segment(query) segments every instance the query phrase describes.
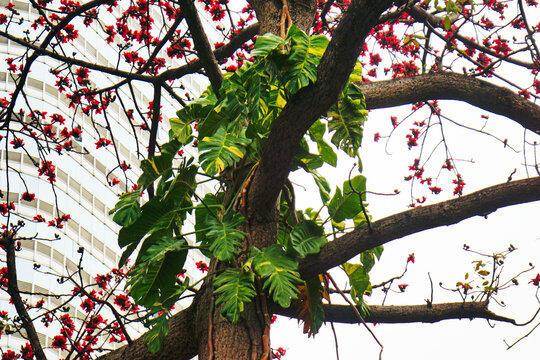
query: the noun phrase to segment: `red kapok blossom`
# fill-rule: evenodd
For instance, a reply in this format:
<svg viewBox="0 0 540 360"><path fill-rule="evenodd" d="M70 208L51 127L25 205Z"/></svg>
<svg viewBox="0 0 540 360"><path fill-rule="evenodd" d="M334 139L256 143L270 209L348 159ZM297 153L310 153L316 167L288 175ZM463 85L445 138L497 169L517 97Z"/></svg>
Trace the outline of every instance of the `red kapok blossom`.
<svg viewBox="0 0 540 360"><path fill-rule="evenodd" d="M399 284L398 287L401 292L404 292L409 285L407 284Z"/></svg>
<svg viewBox="0 0 540 360"><path fill-rule="evenodd" d="M538 273L535 278L531 279L532 280L528 282L530 283L533 283L534 286L540 286L540 273Z"/></svg>
<svg viewBox="0 0 540 360"><path fill-rule="evenodd" d="M96 145L96 149L98 149L102 147L105 147L112 144L112 141L108 139L104 138L100 138L95 144Z"/></svg>
<svg viewBox="0 0 540 360"><path fill-rule="evenodd" d="M415 254L413 253L411 254L409 254L407 259L407 263L410 262L415 263Z"/></svg>
<svg viewBox="0 0 540 360"><path fill-rule="evenodd" d="M33 193L24 192L21 197L21 200L28 201L33 201L35 198L35 194Z"/></svg>
<svg viewBox="0 0 540 360"><path fill-rule="evenodd" d="M196 264L197 268L202 272L204 273L208 271L208 267L206 263L202 261L198 261Z"/></svg>

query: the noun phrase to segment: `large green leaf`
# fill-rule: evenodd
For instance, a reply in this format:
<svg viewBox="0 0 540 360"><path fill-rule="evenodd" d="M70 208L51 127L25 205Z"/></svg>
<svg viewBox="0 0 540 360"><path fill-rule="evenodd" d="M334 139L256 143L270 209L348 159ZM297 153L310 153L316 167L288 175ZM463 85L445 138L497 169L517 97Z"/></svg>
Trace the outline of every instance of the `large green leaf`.
<svg viewBox="0 0 540 360"><path fill-rule="evenodd" d="M264 281L263 288L268 290L272 297L274 302L285 308L289 307L292 300L296 299L299 292L296 286L303 283L297 271L298 263L287 255L280 245L275 244L261 251L252 247L252 267L256 274L260 276Z"/></svg>
<svg viewBox="0 0 540 360"><path fill-rule="evenodd" d="M368 112L366 109L364 97L359 87L351 83L346 89L340 100L337 104L333 105L328 113L330 119L328 123L329 131L334 133L331 139L332 143L346 152L349 156L354 157L358 155L358 150L362 143L363 131L363 125L367 117Z"/></svg>
<svg viewBox="0 0 540 360"><path fill-rule="evenodd" d="M247 273L239 269L233 268L229 268L219 275L216 278L214 282L215 289L214 293L219 296L216 300L216 306L223 304L221 314L234 323L238 321L240 314L244 309L244 305L250 302L251 300L256 294L253 284L254 280L253 273Z"/></svg>
<svg viewBox="0 0 540 360"><path fill-rule="evenodd" d="M356 304L363 303L363 295L366 291L370 291L371 289L370 279L369 276L362 265L346 263L342 265L349 278L349 281L351 285L351 296Z"/></svg>
<svg viewBox="0 0 540 360"><path fill-rule="evenodd" d="M169 332L167 314L165 313L147 321L146 326L151 328L144 336L143 342L146 346L150 352L154 354L162 350L163 346L163 339L167 336Z"/></svg>
<svg viewBox="0 0 540 360"><path fill-rule="evenodd" d="M176 156L177 152L181 145L175 138L161 147L161 154L141 161L141 170L143 170L143 174L139 177L138 182L146 188L164 173L171 169L173 158Z"/></svg>
<svg viewBox="0 0 540 360"><path fill-rule="evenodd" d="M140 197L143 190L144 189L140 188L132 192L128 192L121 195L119 200L113 209L109 211L109 215L114 213L113 220L118 224L122 226L128 226L132 224L142 215L142 211L140 205Z"/></svg>
<svg viewBox="0 0 540 360"><path fill-rule="evenodd" d="M358 175L349 181L345 181L343 185L343 195L339 188L336 188L336 192L328 205L328 209L331 219L338 224L346 219L352 219L363 210L361 205L359 192L365 197L366 179L363 175ZM354 193L351 188L351 183L354 188Z"/></svg>
<svg viewBox="0 0 540 360"><path fill-rule="evenodd" d="M192 131L192 121L194 120L184 117L180 118L173 118L169 119L171 129L177 141L183 145L189 144L193 140Z"/></svg>
<svg viewBox="0 0 540 360"><path fill-rule="evenodd" d="M160 229L167 228L173 219L174 215L174 205L169 203L164 204L160 202L158 198L155 197L141 207L142 214L135 222L128 226L121 229L119 233L118 242L119 246L122 248L133 243L138 243L146 235L152 231L159 230L155 228L158 224Z"/></svg>
<svg viewBox="0 0 540 360"><path fill-rule="evenodd" d="M319 194L324 205L325 204L330 200L330 196L329 194L331 190L328 181L324 177L320 175L315 171L313 170L311 173L316 184L319 190Z"/></svg>
<svg viewBox="0 0 540 360"><path fill-rule="evenodd" d="M318 225L315 221L309 220L303 220L293 228L290 234L290 239L288 243L287 249L290 254L295 257L303 258L309 255L313 255L318 253L320 249L327 241L326 237L324 235L324 228Z"/></svg>
<svg viewBox="0 0 540 360"><path fill-rule="evenodd" d="M317 73L317 67L321 57L329 42L328 38L324 36L309 36L294 25L292 25L288 32L287 39L291 44L291 50L286 60L286 64L283 71L286 88L290 94L294 94L300 89L307 86L311 83L316 81Z"/></svg>
<svg viewBox="0 0 540 360"><path fill-rule="evenodd" d="M216 95L212 91L211 87L210 87L202 93L200 98L192 102L177 112L176 114L179 120L183 124L191 124L198 120L198 125L197 127L200 137L209 136L220 126L222 119L216 116L214 112L212 111L217 101ZM188 134L184 132L184 136Z"/></svg>
<svg viewBox="0 0 540 360"><path fill-rule="evenodd" d="M141 261L136 264L130 274L130 279L127 284L130 285L130 293L136 302L147 307L155 306L156 303L160 303L169 298L171 294L176 292L176 276L183 268L189 247L187 243L184 239L179 239L169 236L163 236L160 241L149 247L146 254Z"/></svg>
<svg viewBox="0 0 540 360"><path fill-rule="evenodd" d="M251 143L249 139L245 137L245 130L237 136L231 133L227 133L225 129L221 126L213 136L203 138L199 143L199 159L201 166L208 175L214 175L223 171L226 167L234 164L234 162L240 160L245 154L245 148L243 147Z"/></svg>
<svg viewBox="0 0 540 360"><path fill-rule="evenodd" d="M255 43L254 48L251 52L251 55L255 57L264 57L268 55L276 50L278 50L286 45L286 41L280 37L275 35L271 33L268 33L258 37Z"/></svg>
<svg viewBox="0 0 540 360"><path fill-rule="evenodd" d="M229 212L220 220L212 217L208 219L208 230L206 234L207 241L210 243L210 250L215 257L219 260L229 262L234 260L238 254L237 248L241 247L244 238L246 234L236 228L244 222L244 218L239 214Z"/></svg>
<svg viewBox="0 0 540 360"><path fill-rule="evenodd" d="M119 247L124 247L134 243L138 243L145 235L150 234L158 230L168 228L179 214L184 216L191 204L189 199L194 192L195 178L197 170L196 166L192 166L179 168L178 173L167 191L162 198L154 197L141 207L142 215L130 225L121 229L119 233L118 241Z"/></svg>
<svg viewBox="0 0 540 360"><path fill-rule="evenodd" d="M223 200L223 192L219 192L216 194L207 193L195 209L195 219L196 241L204 244L208 244L206 231L209 226L209 219L212 218L217 220L218 215L223 208L222 204ZM211 256L210 252L207 256Z"/></svg>

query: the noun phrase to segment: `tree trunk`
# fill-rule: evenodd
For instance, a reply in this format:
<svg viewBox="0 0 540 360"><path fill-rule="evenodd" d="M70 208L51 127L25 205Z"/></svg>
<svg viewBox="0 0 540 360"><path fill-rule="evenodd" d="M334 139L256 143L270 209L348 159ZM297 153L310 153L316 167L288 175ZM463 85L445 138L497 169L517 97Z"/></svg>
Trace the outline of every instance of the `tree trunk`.
<svg viewBox="0 0 540 360"><path fill-rule="evenodd" d="M272 33L280 36L281 28L281 20L284 12L286 15L285 6L287 9L293 24L307 33L315 18L317 5L317 1L309 0L247 0L255 11L260 24L259 34Z"/></svg>

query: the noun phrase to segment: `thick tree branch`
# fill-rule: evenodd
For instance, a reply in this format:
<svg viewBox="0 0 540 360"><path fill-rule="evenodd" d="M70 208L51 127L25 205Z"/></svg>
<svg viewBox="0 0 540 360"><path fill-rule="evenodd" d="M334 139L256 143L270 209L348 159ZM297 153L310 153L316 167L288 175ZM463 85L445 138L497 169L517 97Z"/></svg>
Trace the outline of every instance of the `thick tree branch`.
<svg viewBox="0 0 540 360"><path fill-rule="evenodd" d="M99 357L100 360L131 360L136 359L153 360L166 359L187 360L192 358L197 355L198 347L198 340L195 335L196 317L195 305L192 306L173 316L169 321L169 335L165 337L163 350L156 354L150 353L143 342L144 335L134 341L131 345L127 345Z"/></svg>
<svg viewBox="0 0 540 360"><path fill-rule="evenodd" d="M453 36L468 47L473 48L490 55L511 63L531 69L535 69L537 66L531 62L524 61L499 54L487 47L477 43L466 37L457 33ZM421 7L416 5L406 10L407 13L417 21L425 23L437 28L444 29L444 17L438 16L430 13Z"/></svg>
<svg viewBox="0 0 540 360"><path fill-rule="evenodd" d="M219 94L223 78L221 71L217 63L216 58L212 50L194 4L192 0L180 0L179 2L189 28L193 41L201 62L206 71L206 72L215 94Z"/></svg>
<svg viewBox="0 0 540 360"><path fill-rule="evenodd" d="M540 135L540 106L529 101L508 89L477 78L449 72L426 74L389 80L369 82L359 84L366 99L367 109L385 108L429 100L441 99L461 100L490 112L505 116L519 123L524 127Z"/></svg>
<svg viewBox="0 0 540 360"><path fill-rule="evenodd" d="M406 305L402 306L382 305L369 305L369 313L363 320L368 323L412 323L416 322L431 323L453 319L463 319L467 318L472 319L479 318L507 322L515 324L515 320L495 314L488 309L488 301L481 302L466 302L434 304L430 307L426 304L424 305ZM351 306L343 305L324 305L325 312L327 321L342 323L359 323L359 320ZM273 309L274 313L294 318L298 316L294 308L291 307L287 309L279 308Z"/></svg>
<svg viewBox="0 0 540 360"><path fill-rule="evenodd" d="M259 28L259 24L257 23L247 27L241 31L225 45L215 50L214 55L217 60L220 60L228 58L246 42L253 38L258 32ZM187 74L193 73L203 68L203 64L201 60L198 59L194 61L182 66L165 71L158 76L164 81L166 80L177 79Z"/></svg>
<svg viewBox="0 0 540 360"><path fill-rule="evenodd" d="M249 210L248 216L252 219L260 219L264 222L273 208L267 204L273 204L277 198L289 173L298 143L314 121L327 112L329 108L337 99L352 71L359 55L366 37L381 15L392 4L391 0L370 1L364 0L352 1L335 31L318 67L318 74L316 83L301 90L292 97L275 121L262 154L261 160L250 187L248 198Z"/></svg>
<svg viewBox="0 0 540 360"><path fill-rule="evenodd" d="M390 216L372 223L372 233L365 227L352 231L325 245L318 254L300 261L299 269L303 278L307 279L324 272L345 262L351 258L364 251L411 234L445 225L455 224L465 219L479 215L484 216L503 207L540 200L540 177L536 177L492 186L462 197L427 206L416 208Z"/></svg>
<svg viewBox="0 0 540 360"><path fill-rule="evenodd" d="M26 309L26 306L21 298L18 286L18 281L16 264L15 245L11 235L8 235L5 241L5 245L7 269L8 285L7 290L12 302L16 309L17 313L21 320L22 324L32 348L34 354L37 360L47 360L33 323Z"/></svg>

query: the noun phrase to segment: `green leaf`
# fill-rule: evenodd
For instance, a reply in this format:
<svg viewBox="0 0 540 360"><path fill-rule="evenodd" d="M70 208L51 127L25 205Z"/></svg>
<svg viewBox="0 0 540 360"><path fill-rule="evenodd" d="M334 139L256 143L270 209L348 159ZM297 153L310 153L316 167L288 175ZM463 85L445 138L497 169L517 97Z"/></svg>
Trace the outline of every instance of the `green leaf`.
<svg viewBox="0 0 540 360"><path fill-rule="evenodd" d="M275 244L261 251L252 247L252 263L253 269L257 275L264 279L263 288L268 290L272 297L274 302L285 308L289 307L292 300L296 299L299 292L296 286L303 283L297 271L298 263L294 260L287 256L283 249L280 245Z"/></svg>
<svg viewBox="0 0 540 360"><path fill-rule="evenodd" d="M109 211L109 215L114 213L113 220L118 224L122 226L128 226L132 224L142 215L142 211L139 203L141 194L144 189L140 188L132 192L123 193L113 209Z"/></svg>
<svg viewBox="0 0 540 360"><path fill-rule="evenodd" d="M364 270L363 265L346 263L342 265L349 278L349 281L351 285L351 296L356 304L363 303L363 296L364 292L370 288L370 281L369 276Z"/></svg>
<svg viewBox="0 0 540 360"><path fill-rule="evenodd" d="M163 339L167 336L169 332L167 314L163 314L147 321L147 326L152 328L144 335L143 342L146 346L150 352L154 354L162 350L163 346Z"/></svg>
<svg viewBox="0 0 540 360"><path fill-rule="evenodd" d="M350 83L345 90L338 104L333 105L328 113L329 120L328 123L329 131L334 132L331 139L332 143L346 152L349 156L353 157L357 156L358 150L362 143L363 131L363 125L367 117L368 112L366 109L364 97L359 87L352 83Z"/></svg>
<svg viewBox="0 0 540 360"><path fill-rule="evenodd" d="M178 142L184 145L189 144L193 140L192 131L192 126L190 120L184 117L182 118L173 118L169 119L171 129Z"/></svg>
<svg viewBox="0 0 540 360"><path fill-rule="evenodd" d="M177 274L183 269L189 246L184 239L179 239L169 236L163 236L160 241L149 247L146 254L143 256L141 261L136 264L130 274L130 279L127 284L130 285L130 293L136 302L147 307L152 307L158 302L162 302L167 299L178 290L178 286L175 286Z"/></svg>
<svg viewBox="0 0 540 360"><path fill-rule="evenodd" d="M212 253L218 260L230 262L234 260L238 254L237 248L241 247L244 238L246 234L236 228L244 222L243 216L229 212L220 221L217 219L212 217L208 219L208 230L206 234L207 240L210 244L210 250Z"/></svg>
<svg viewBox="0 0 540 360"><path fill-rule="evenodd" d="M138 219L128 226L123 227L119 232L118 243L121 248L140 241L145 235L150 234L158 230L168 228L179 214L184 216L191 204L189 198L194 192L195 177L197 168L193 165L186 168L180 168L177 175L162 199L155 197L141 207L142 214Z"/></svg>
<svg viewBox="0 0 540 360"><path fill-rule="evenodd" d="M324 228L318 225L315 221L309 220L303 220L293 228L290 234L290 238L287 249L290 254L295 257L304 258L309 255L313 255L319 253L320 249L327 241L324 235Z"/></svg>
<svg viewBox="0 0 540 360"><path fill-rule="evenodd" d="M283 73L286 88L290 94L294 94L300 89L307 86L311 83L316 81L317 73L317 67L321 57L329 42L328 38L324 36L309 36L293 24L290 28L287 37L291 44L291 49L286 61Z"/></svg>
<svg viewBox="0 0 540 360"><path fill-rule="evenodd" d="M369 251L365 251L360 254L360 261L361 261L363 265L363 269L365 273L369 273L371 270L375 263L374 255L372 251L368 250Z"/></svg>
<svg viewBox="0 0 540 360"><path fill-rule="evenodd" d="M323 141L319 141L321 142L317 142L317 145L319 153L323 161L334 167L337 165L337 155L332 148L332 147L325 142Z"/></svg>
<svg viewBox="0 0 540 360"><path fill-rule="evenodd" d="M447 14L444 18L443 25L444 23L444 27L446 31L450 31L451 27L452 24L449 16Z"/></svg>
<svg viewBox="0 0 540 360"><path fill-rule="evenodd" d="M339 223L346 219L352 219L359 214L362 210L359 193L364 193L365 191L366 178L362 175L357 175L349 181L345 181L343 185L343 195L339 188L336 188L336 192L328 205L328 210L331 217L334 222ZM351 190L351 183L354 188L355 192Z"/></svg>
<svg viewBox="0 0 540 360"><path fill-rule="evenodd" d="M250 302L251 300L256 294L253 284L254 280L253 273L247 273L239 269L233 268L229 268L215 278L214 285L216 289L215 289L214 293L219 296L216 300L216 306L223 304L221 314L235 324L239 319L240 314L244 309L244 305Z"/></svg>
<svg viewBox="0 0 540 360"><path fill-rule="evenodd" d="M165 202L172 202L178 205L186 202L190 204L191 198L195 192L196 182L195 178L197 173L198 167L194 165L186 167L181 167L170 185L167 190L162 196L161 200Z"/></svg>
<svg viewBox="0 0 540 360"><path fill-rule="evenodd" d="M277 50L286 45L286 41L280 37L275 35L271 33L268 33L258 37L255 43L254 48L251 53L252 56L257 57L265 57L276 50Z"/></svg>
<svg viewBox="0 0 540 360"><path fill-rule="evenodd" d="M176 156L177 152L181 145L175 138L161 147L161 154L141 161L141 170L143 170L143 174L139 177L138 182L146 188L160 176L171 169L173 158Z"/></svg>
<svg viewBox="0 0 540 360"><path fill-rule="evenodd" d="M220 192L216 194L207 193L200 203L195 209L195 230L197 231L196 236L196 241L204 244L208 244L206 230L209 226L209 222L211 218L215 219L223 208L222 204L223 200L223 192ZM211 253L207 255L210 257Z"/></svg>
<svg viewBox="0 0 540 360"><path fill-rule="evenodd" d="M217 116L213 110L217 102L217 97L212 91L210 85L209 88L202 93L200 98L199 98L177 112L176 114L180 122L184 124L190 124L198 121L197 129L200 138L212 135L222 122L221 118Z"/></svg>
<svg viewBox="0 0 540 360"><path fill-rule="evenodd" d="M211 176L221 172L228 166L233 165L235 161L240 160L245 154L245 148L243 147L251 143L249 139L245 137L245 129L237 136L231 133L227 133L225 129L221 127L212 137L204 137L199 143L199 159L201 166L207 174Z"/></svg>
<svg viewBox="0 0 540 360"><path fill-rule="evenodd" d="M328 182L324 177L320 175L315 171L311 171L311 173L316 184L319 190L319 193L323 204L326 204L330 198L329 194L331 190L330 186Z"/></svg>
<svg viewBox="0 0 540 360"><path fill-rule="evenodd" d="M384 249L383 245L381 245L376 247L372 249L371 249L378 260L380 260L381 257L384 250Z"/></svg>

